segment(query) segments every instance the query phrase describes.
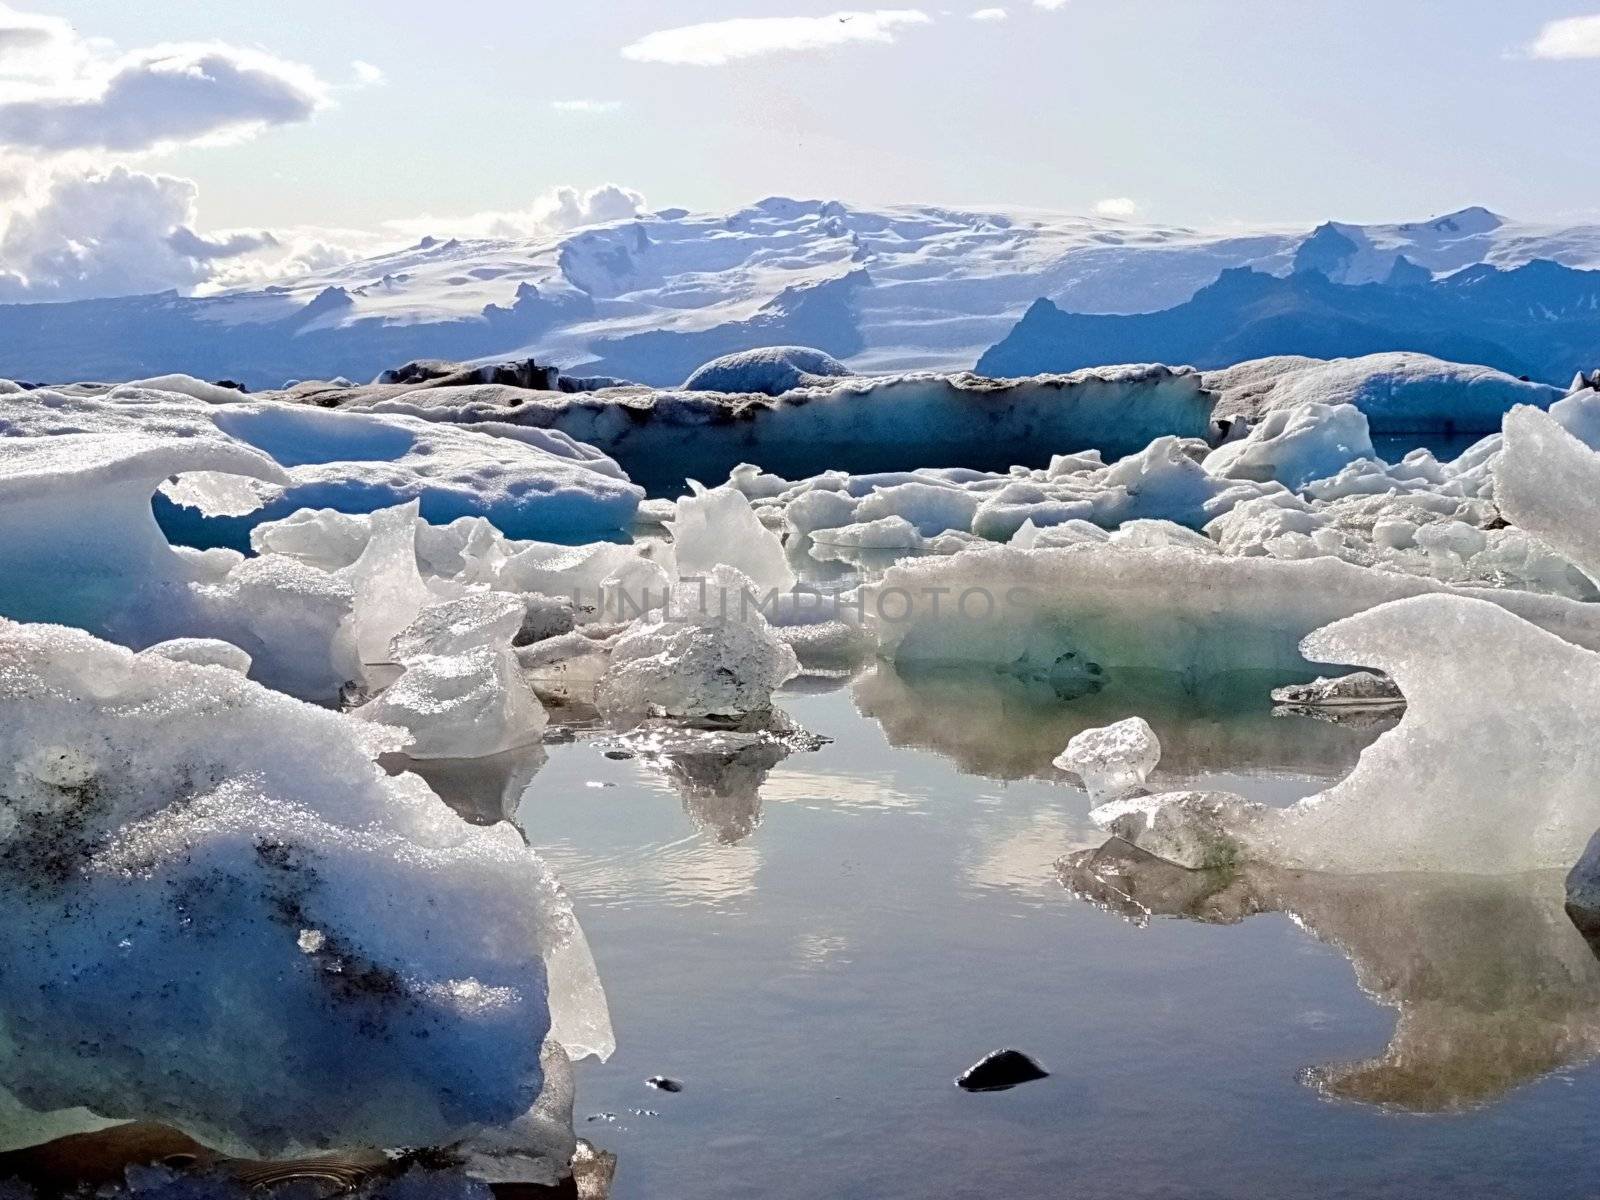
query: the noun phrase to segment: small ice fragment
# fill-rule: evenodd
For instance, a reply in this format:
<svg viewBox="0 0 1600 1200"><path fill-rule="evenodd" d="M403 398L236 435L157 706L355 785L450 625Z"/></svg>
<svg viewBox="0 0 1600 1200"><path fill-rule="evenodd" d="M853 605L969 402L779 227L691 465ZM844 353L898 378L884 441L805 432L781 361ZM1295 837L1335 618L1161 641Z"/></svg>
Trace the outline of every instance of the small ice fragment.
<svg viewBox="0 0 1600 1200"><path fill-rule="evenodd" d="M326 946L326 936L321 930L311 929L300 930L297 940L297 943L301 951L309 955L318 953Z"/></svg>
<svg viewBox="0 0 1600 1200"><path fill-rule="evenodd" d="M1079 775L1093 800L1100 804L1140 789L1159 761L1161 753L1159 740L1147 722L1138 717L1131 717L1109 726L1082 731L1070 740L1065 751L1053 761L1057 768Z"/></svg>

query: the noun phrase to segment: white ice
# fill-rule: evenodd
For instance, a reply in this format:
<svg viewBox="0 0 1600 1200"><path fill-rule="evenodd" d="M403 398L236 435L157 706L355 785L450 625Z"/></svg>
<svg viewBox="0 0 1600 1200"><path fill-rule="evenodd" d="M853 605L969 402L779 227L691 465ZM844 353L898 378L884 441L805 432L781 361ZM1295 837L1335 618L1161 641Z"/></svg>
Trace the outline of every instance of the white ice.
<svg viewBox="0 0 1600 1200"><path fill-rule="evenodd" d="M390 776L373 760L404 745L403 733L302 704L226 671L132 652L60 626L0 624L0 756L12 766L0 776L0 885L9 919L0 927L7 967L0 988L0 1086L37 1112L84 1106L103 1117L166 1120L223 1149L262 1154L333 1145L437 1144L526 1114L541 1091L540 1049L550 1031L574 1054L610 1052L609 1022L593 964L559 884L513 828L467 825L412 775Z"/></svg>

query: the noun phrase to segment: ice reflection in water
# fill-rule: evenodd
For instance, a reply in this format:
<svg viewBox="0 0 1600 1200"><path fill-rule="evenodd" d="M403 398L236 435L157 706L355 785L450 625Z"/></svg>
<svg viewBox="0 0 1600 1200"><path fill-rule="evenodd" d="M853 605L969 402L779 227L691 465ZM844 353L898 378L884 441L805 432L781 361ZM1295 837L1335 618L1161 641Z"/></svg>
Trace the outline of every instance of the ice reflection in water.
<svg viewBox="0 0 1600 1200"><path fill-rule="evenodd" d="M1447 1112L1483 1104L1548 1073L1600 1057L1600 959L1565 914L1561 873L1498 877L1425 874L1334 876L1250 866L1241 872L1186 871L1115 839L1100 849L1072 855L1061 862L1061 880L1075 894L1140 923L1161 915L1215 924L1232 924L1261 913L1282 913L1351 960L1359 986L1374 1001L1399 1011L1394 1033L1382 1055L1355 1062L1308 1067L1303 1077L1326 1096L1420 1112Z"/></svg>

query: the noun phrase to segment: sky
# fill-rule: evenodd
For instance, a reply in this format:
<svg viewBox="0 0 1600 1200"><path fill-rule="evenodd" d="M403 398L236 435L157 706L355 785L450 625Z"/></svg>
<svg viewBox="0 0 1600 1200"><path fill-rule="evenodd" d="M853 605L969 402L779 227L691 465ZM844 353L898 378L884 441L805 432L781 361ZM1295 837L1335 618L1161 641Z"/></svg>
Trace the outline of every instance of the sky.
<svg viewBox="0 0 1600 1200"><path fill-rule="evenodd" d="M731 210L773 193L853 202L1029 207L1207 227L1411 220L1479 203L1521 220L1600 221L1591 155L1600 122L1591 82L1600 50L1600 0L982 0L958 7L839 8L839 0L258 0L254 2L0 1L0 299L61 298L172 286L188 291L270 279L428 233L538 234L647 207Z"/></svg>

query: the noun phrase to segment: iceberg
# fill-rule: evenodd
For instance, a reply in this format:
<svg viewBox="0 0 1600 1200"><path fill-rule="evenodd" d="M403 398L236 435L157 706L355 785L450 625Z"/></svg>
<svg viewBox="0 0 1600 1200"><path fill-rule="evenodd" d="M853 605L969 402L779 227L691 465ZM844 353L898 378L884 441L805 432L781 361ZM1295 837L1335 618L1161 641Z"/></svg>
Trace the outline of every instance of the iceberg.
<svg viewBox="0 0 1600 1200"><path fill-rule="evenodd" d="M1210 554L1176 546L1143 549L1089 541L1060 548L991 547L951 556L900 562L862 589L868 626L878 636L881 653L898 666L982 666L1029 678L1061 680L1093 667L1108 675L1123 669L1180 674L1193 683L1234 672L1256 671L1278 675L1277 683L1314 675L1299 643L1316 629L1395 600L1430 595L1472 599L1514 614L1579 647L1600 650L1600 608L1561 597L1504 589L1457 588L1419 576L1367 569L1334 557L1289 560Z"/></svg>
<svg viewBox="0 0 1600 1200"><path fill-rule="evenodd" d="M828 379L850 376L851 370L824 351L794 346L762 347L726 355L700 366L683 384L684 390L742 394L757 393L774 396L802 387L820 384Z"/></svg>
<svg viewBox="0 0 1600 1200"><path fill-rule="evenodd" d="M153 516L150 498L165 481L184 472L205 472L272 483L284 479L284 471L266 455L203 426L167 421L158 412L146 426L100 428L45 437L0 436L0 614L18 620L72 624L137 649L178 638L220 639L249 655L253 677L281 691L329 703L360 668L346 624L354 599L350 587L279 555L247 560L230 551L199 552L170 545ZM10 397L0 419L1 434L37 400L39 413L54 411L49 394L32 393L26 400ZM60 414L68 427L77 423L70 405Z"/></svg>
<svg viewBox="0 0 1600 1200"><path fill-rule="evenodd" d="M1288 356L1248 362L1204 374L1204 387L1219 394L1216 411L1217 418L1261 421L1270 413L1290 410L1311 403L1329 406L1350 405L1362 413L1373 433L1388 435L1438 431L1480 432L1497 428L1506 412L1519 404L1547 408L1562 397L1563 390L1548 384L1530 382L1493 368L1445 361L1425 354L1399 351L1325 361Z"/></svg>
<svg viewBox="0 0 1600 1200"><path fill-rule="evenodd" d="M613 645L609 665L597 691L600 708L616 717L643 716L658 713L691 721L744 715L769 709L773 691L800 670L794 651L777 636L761 610L762 595L748 578L730 566L717 566L701 580L686 581L674 588L666 606L634 622Z"/></svg>
<svg viewBox="0 0 1600 1200"><path fill-rule="evenodd" d="M1365 751L1350 776L1288 809L1266 809L1225 793L1156 795L1108 804L1090 815L1112 834L1176 864L1194 869L1255 861L1279 867L1345 874L1407 871L1500 874L1569 868L1579 857L1600 820L1600 800L1590 785L1600 754L1583 732L1600 716L1600 653L1570 643L1488 601L1438 593L1395 601L1337 622L1307 638L1304 652L1312 659L1382 669L1407 700L1404 716Z"/></svg>
<svg viewBox="0 0 1600 1200"><path fill-rule="evenodd" d="M274 1154L339 1145L443 1144L526 1115L544 1088L541 1049L558 1042L569 1055L609 1054L612 1042L604 1000L587 948L559 883L512 827L475 828L454 815L413 774L389 775L374 760L405 746L404 733L306 705L250 682L234 671L135 653L64 627L0 622L0 753L11 766L0 779L0 936L8 965L0 985L0 1088L37 1113L81 1107L102 1118L161 1120L233 1153Z"/></svg>
<svg viewBox="0 0 1600 1200"><path fill-rule="evenodd" d="M329 410L261 399L214 405L184 393L121 386L99 396L44 389L10 398L0 419L0 437L32 439L60 435L160 435L254 451L254 458L235 457L231 466L199 460L173 472L178 482L163 488L162 520L178 540L246 549L250 527L309 507L361 513L416 500L426 518L441 525L462 516L485 516L510 537L573 537L598 535L626 528L642 495L610 460L558 432L492 424L472 429L397 415Z"/></svg>
<svg viewBox="0 0 1600 1200"><path fill-rule="evenodd" d="M748 462L787 478L804 478L830 470L865 472L912 469L939 462L1002 472L1016 462L1043 466L1053 451L1094 447L1121 454L1137 453L1156 437L1206 438L1210 430L1213 396L1201 388L1199 375L1189 368L1136 364L1017 379L994 379L968 373L916 373L817 379L776 396L632 387L577 394L533 392L488 385L416 389L379 385L316 395L316 402L335 404L339 414L360 413L554 434L597 449L623 466L652 495L677 495L687 479L723 479Z"/></svg>

